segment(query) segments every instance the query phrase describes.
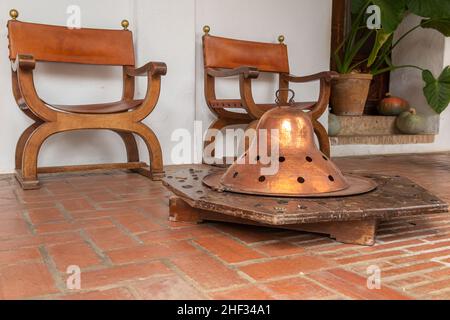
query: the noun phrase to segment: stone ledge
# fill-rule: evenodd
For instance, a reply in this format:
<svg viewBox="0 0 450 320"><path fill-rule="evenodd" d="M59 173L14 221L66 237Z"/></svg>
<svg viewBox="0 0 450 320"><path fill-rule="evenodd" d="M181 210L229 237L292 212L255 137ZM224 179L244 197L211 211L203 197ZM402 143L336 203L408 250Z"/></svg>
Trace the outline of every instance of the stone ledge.
<svg viewBox="0 0 450 320"><path fill-rule="evenodd" d="M418 135L409 135L395 134L393 135L362 135L348 136L342 135L335 137L330 137L331 143L333 145L386 145L409 144L420 144L433 143L435 140L435 135L430 134Z"/></svg>
<svg viewBox="0 0 450 320"><path fill-rule="evenodd" d="M397 130L395 124L397 117L393 116L338 116L339 121L341 126L341 130L339 134L343 136L355 136L378 135L382 135L401 134Z"/></svg>

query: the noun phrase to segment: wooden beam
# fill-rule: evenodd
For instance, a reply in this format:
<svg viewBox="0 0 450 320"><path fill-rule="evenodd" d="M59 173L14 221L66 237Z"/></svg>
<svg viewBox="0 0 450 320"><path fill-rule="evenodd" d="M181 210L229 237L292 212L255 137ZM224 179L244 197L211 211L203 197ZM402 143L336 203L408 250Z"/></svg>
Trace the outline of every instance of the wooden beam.
<svg viewBox="0 0 450 320"><path fill-rule="evenodd" d="M127 169L136 169L143 168L149 166L143 162L129 162L127 163L116 163L100 164L84 165L62 166L46 167L42 167L38 168L37 172L41 174L52 173L72 172L81 171L104 170Z"/></svg>

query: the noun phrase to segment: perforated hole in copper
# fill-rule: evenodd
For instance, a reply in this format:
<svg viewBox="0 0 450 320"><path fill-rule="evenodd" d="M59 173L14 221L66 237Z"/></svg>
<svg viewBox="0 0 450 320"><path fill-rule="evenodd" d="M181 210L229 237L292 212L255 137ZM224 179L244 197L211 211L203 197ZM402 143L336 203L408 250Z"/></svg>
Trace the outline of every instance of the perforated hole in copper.
<svg viewBox="0 0 450 320"><path fill-rule="evenodd" d="M266 180L265 176L260 176L258 180L260 181L258 182L264 182Z"/></svg>
<svg viewBox="0 0 450 320"><path fill-rule="evenodd" d="M305 183L305 179L303 177L299 177L297 180L297 182L301 184Z"/></svg>
<svg viewBox="0 0 450 320"><path fill-rule="evenodd" d="M311 163L312 161L313 163L313 159L311 157L307 156L306 159L306 161Z"/></svg>

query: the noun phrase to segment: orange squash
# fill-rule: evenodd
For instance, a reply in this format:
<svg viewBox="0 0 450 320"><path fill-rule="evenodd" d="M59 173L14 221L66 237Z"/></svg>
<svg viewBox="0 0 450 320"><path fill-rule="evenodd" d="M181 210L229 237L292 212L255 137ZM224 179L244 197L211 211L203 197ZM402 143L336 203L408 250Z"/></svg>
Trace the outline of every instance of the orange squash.
<svg viewBox="0 0 450 320"><path fill-rule="evenodd" d="M387 116L396 116L404 112L409 111L409 102L404 99L398 97L392 96L388 93L385 98L381 101L378 107L378 110L379 114Z"/></svg>

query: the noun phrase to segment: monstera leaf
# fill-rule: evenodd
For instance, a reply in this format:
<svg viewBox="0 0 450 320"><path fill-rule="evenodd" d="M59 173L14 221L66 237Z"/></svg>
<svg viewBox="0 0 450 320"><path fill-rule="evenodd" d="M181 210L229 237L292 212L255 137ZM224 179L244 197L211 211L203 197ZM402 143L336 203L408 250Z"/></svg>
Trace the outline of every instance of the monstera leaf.
<svg viewBox="0 0 450 320"><path fill-rule="evenodd" d="M425 19L421 21L421 26L424 28L431 28L436 30L443 34L444 36L449 37L450 37L450 18L433 18L429 19Z"/></svg>
<svg viewBox="0 0 450 320"><path fill-rule="evenodd" d="M372 3L380 7L381 15L381 20L382 28L385 33L390 33L394 32L402 21L406 13L406 0L394 0L396 1L388 0L372 0Z"/></svg>
<svg viewBox="0 0 450 320"><path fill-rule="evenodd" d="M377 31L376 41L369 57L368 64L369 68L376 61L378 54L381 49L389 39L393 33L398 27L402 21L406 13L406 0L398 0L394 1L388 0L373 0L372 3L380 7L381 15L381 20L382 28Z"/></svg>
<svg viewBox="0 0 450 320"><path fill-rule="evenodd" d="M367 6L368 2L368 0L352 0L351 7L351 13L353 14L357 14L361 12Z"/></svg>
<svg viewBox="0 0 450 320"><path fill-rule="evenodd" d="M439 17L444 18L450 18L450 1L446 0L407 0L406 3L409 10L415 14L422 17L437 18Z"/></svg>
<svg viewBox="0 0 450 320"><path fill-rule="evenodd" d="M450 66L447 66L437 80L429 70L424 70L422 74L423 79L427 85L424 88L424 94L429 104L433 109L433 110L439 114L443 112L450 103Z"/></svg>

